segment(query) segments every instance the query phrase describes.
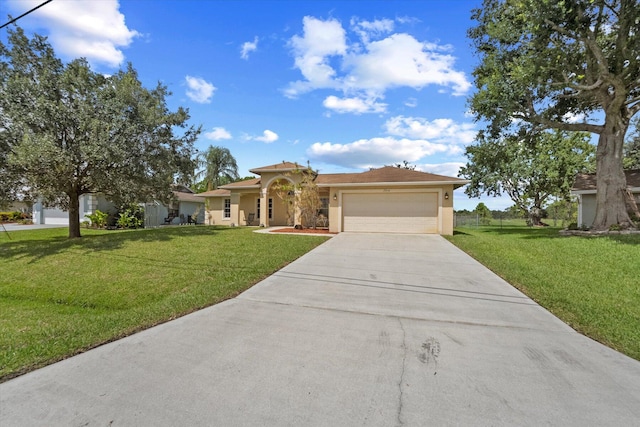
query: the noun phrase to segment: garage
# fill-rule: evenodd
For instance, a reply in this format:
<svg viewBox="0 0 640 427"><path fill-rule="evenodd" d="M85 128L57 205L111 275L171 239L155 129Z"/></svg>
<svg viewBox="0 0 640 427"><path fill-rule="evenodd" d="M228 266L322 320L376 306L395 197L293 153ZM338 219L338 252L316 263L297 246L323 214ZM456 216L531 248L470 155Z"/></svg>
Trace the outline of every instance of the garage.
<svg viewBox="0 0 640 427"><path fill-rule="evenodd" d="M411 233L438 233L438 192L410 191L412 192L378 192L342 193L342 216L343 224L342 231L351 232Z"/></svg>

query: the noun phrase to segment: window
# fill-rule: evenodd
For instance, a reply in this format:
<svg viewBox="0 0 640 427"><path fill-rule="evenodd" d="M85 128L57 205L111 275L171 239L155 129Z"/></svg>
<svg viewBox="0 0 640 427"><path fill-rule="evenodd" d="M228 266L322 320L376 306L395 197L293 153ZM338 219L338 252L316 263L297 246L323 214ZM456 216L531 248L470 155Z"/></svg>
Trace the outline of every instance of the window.
<svg viewBox="0 0 640 427"><path fill-rule="evenodd" d="M231 203L230 199L224 199L224 211L223 218L226 219L230 219L231 215Z"/></svg>
<svg viewBox="0 0 640 427"><path fill-rule="evenodd" d="M259 198L257 198L257 204L256 202L257 209L257 213L256 218L259 219L260 219L261 203L261 199Z"/></svg>
<svg viewBox="0 0 640 427"><path fill-rule="evenodd" d="M274 199L270 198L268 200L268 215L269 219L273 219L273 200Z"/></svg>
<svg viewBox="0 0 640 427"><path fill-rule="evenodd" d="M318 211L318 216L322 215L326 218L328 218L329 214L329 198L327 197L321 197L320 199L321 205L320 209Z"/></svg>

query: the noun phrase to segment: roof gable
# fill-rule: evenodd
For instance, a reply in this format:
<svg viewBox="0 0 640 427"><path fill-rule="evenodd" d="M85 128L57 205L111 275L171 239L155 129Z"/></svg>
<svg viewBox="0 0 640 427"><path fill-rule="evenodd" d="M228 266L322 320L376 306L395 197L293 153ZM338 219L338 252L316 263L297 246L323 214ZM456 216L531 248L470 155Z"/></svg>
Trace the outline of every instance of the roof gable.
<svg viewBox="0 0 640 427"><path fill-rule="evenodd" d="M287 172L307 168L303 166L296 163L288 162L283 161L282 163L275 164L252 169L250 169L250 173L254 173L259 175L266 172Z"/></svg>
<svg viewBox="0 0 640 427"><path fill-rule="evenodd" d="M439 183L446 182L461 186L469 182L463 179L441 175L390 166L379 168L359 173L325 174L319 174L316 183L321 184L337 184L392 183L419 182L421 183L430 182Z"/></svg>

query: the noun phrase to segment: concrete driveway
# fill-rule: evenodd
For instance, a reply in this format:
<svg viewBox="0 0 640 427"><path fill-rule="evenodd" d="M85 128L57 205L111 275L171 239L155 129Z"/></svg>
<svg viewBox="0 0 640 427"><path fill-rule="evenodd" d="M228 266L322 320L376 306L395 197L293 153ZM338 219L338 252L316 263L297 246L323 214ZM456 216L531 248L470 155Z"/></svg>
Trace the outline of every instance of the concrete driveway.
<svg viewBox="0 0 640 427"><path fill-rule="evenodd" d="M439 236L403 235L340 234L234 299L23 376L0 385L0 426L208 425L349 426L494 425L636 425L640 419L640 363L580 335Z"/></svg>

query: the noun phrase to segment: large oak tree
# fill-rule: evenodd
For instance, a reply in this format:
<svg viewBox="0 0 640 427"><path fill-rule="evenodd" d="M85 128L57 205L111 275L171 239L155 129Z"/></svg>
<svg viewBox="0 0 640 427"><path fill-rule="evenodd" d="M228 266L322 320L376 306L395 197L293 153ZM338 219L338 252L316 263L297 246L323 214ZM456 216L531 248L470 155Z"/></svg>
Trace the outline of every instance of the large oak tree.
<svg viewBox="0 0 640 427"><path fill-rule="evenodd" d="M36 35L29 39L20 28L9 30L7 46L0 44L0 147L2 151L0 168L8 175L15 177L20 191L34 199L39 197L47 204L67 209L69 213L69 237L80 237L79 199L82 194L102 192L114 203L145 202L154 199L166 200L171 194L171 184L182 176L193 174L193 143L201 130L187 125L188 112L181 108L174 112L168 110L165 99L170 93L160 84L152 90L143 87L132 65L109 77L92 71L85 59L78 59L65 64L57 58L46 38Z"/></svg>
<svg viewBox="0 0 640 427"><path fill-rule="evenodd" d="M598 135L597 155L597 205L593 229L603 230L616 223L625 228L633 226L626 209L628 195L623 167L623 149L625 136L632 118L640 109L640 3L636 0L484 0L482 7L474 11L473 17L478 24L468 31L481 61L474 74L477 91L469 102L478 120L485 120L488 124L486 132L495 137L504 132L510 133L515 119L551 128L590 132Z"/></svg>

